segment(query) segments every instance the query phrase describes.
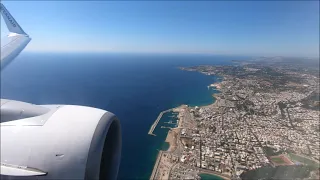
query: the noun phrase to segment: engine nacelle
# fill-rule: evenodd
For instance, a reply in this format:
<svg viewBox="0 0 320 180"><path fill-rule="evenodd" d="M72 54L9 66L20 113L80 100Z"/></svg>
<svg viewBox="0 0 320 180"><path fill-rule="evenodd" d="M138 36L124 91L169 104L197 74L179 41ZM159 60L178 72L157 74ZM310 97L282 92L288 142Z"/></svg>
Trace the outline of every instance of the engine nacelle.
<svg viewBox="0 0 320 180"><path fill-rule="evenodd" d="M120 163L121 153L121 129L119 121L115 115L109 112L100 109L82 106L68 105L37 105L16 101L1 99L1 179L105 179L116 179Z"/></svg>

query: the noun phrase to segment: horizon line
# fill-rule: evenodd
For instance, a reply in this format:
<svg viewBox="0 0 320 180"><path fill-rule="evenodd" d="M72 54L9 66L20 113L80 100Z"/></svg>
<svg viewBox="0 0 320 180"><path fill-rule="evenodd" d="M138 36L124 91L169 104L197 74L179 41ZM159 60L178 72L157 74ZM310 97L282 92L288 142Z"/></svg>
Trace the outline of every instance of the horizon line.
<svg viewBox="0 0 320 180"><path fill-rule="evenodd" d="M233 53L235 54L229 53L218 53L190 52L158 52L132 51L84 51L72 51L74 50L68 51L39 51L31 50L27 50L23 52L26 53L52 53L56 54L69 53L79 53L98 54L109 54L107 53L114 54L120 54L118 53L125 54L146 54L165 55L195 55L214 56L236 56L265 57L282 57L301 58L313 58L320 59L320 56L313 56L293 55L269 55L257 53L258 54L239 54Z"/></svg>

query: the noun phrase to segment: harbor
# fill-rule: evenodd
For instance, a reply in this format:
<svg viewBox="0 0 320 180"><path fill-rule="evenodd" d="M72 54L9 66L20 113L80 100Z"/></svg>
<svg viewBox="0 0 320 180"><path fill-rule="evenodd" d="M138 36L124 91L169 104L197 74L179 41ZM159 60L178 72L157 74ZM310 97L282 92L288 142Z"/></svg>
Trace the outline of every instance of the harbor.
<svg viewBox="0 0 320 180"><path fill-rule="evenodd" d="M177 123L172 122L174 121L167 121L169 122L164 122L164 123L176 125Z"/></svg>
<svg viewBox="0 0 320 180"><path fill-rule="evenodd" d="M150 135L156 136L153 132L159 122L163 115L164 114L168 112L170 112L174 109L167 109L169 110L162 111L159 115L155 121L152 125L148 133Z"/></svg>

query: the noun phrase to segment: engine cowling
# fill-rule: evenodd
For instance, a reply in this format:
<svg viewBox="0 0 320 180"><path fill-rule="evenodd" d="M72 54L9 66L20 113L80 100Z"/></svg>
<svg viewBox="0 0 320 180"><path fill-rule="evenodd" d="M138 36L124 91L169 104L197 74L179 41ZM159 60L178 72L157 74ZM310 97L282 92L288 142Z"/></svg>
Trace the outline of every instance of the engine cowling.
<svg viewBox="0 0 320 180"><path fill-rule="evenodd" d="M90 107L70 105L37 105L16 101L1 99L1 179L87 179L116 179L120 163L121 153L121 129L119 121L115 115L107 111Z"/></svg>

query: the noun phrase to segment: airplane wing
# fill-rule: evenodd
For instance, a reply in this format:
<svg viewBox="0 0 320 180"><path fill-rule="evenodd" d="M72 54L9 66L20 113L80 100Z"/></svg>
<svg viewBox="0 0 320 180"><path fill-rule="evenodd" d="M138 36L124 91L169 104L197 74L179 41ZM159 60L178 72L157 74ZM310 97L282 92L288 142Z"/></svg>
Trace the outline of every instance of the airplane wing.
<svg viewBox="0 0 320 180"><path fill-rule="evenodd" d="M38 105L5 99L1 99L0 102L0 138L1 142L0 161L0 179L3 180L49 179L116 179L117 177L121 156L121 132L120 123L116 116L110 112L100 109L85 106L65 105ZM2 44L1 49L1 70L9 63L24 49L31 39L22 29L4 6L1 3L1 13L10 32L7 38L7 42Z"/></svg>
<svg viewBox="0 0 320 180"><path fill-rule="evenodd" d="M15 57L19 55L19 54L27 45L31 40L31 39L28 34L26 34L17 22L1 2L1 14L4 19L5 22L7 27L10 32L8 36L6 37L1 38L2 42L1 43L1 70L12 61Z"/></svg>

